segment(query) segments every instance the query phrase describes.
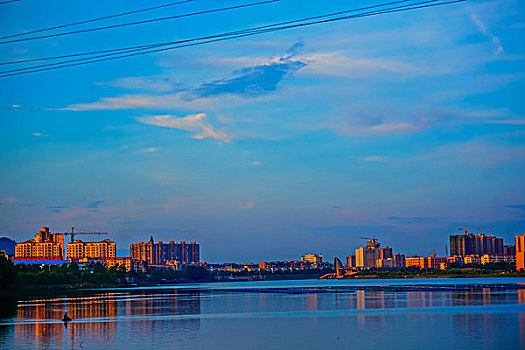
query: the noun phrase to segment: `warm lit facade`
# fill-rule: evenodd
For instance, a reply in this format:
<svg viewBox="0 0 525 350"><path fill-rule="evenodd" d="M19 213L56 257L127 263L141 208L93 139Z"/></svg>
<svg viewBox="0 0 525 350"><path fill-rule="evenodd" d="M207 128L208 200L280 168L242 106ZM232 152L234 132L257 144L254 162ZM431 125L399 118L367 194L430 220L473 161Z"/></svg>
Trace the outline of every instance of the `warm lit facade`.
<svg viewBox="0 0 525 350"><path fill-rule="evenodd" d="M146 262L150 265L159 265L166 264L167 261L175 260L183 264L192 264L199 263L200 259L200 245L193 241L188 243L184 241L177 243L173 241L166 243L160 241L155 243L152 236L149 241L145 242L138 242L130 245L130 255L133 260Z"/></svg>
<svg viewBox="0 0 525 350"><path fill-rule="evenodd" d="M417 266L422 269L441 269L442 265L441 264L447 263L447 257L437 257L433 255L428 257L407 257L405 260L406 267Z"/></svg>
<svg viewBox="0 0 525 350"><path fill-rule="evenodd" d="M35 238L15 245L15 259L26 260L62 260L63 256L64 238L63 234L51 234L48 227L44 227L33 237Z"/></svg>
<svg viewBox="0 0 525 350"><path fill-rule="evenodd" d="M405 266L408 267L416 266L421 268L425 268L425 258L423 257L407 257L405 260Z"/></svg>
<svg viewBox="0 0 525 350"><path fill-rule="evenodd" d="M468 255L464 257L464 263L467 264L479 264L481 263L481 259L479 255Z"/></svg>
<svg viewBox="0 0 525 350"><path fill-rule="evenodd" d="M85 242L78 240L67 245L67 259L72 259L93 258L97 259L116 258L116 243L108 239L106 239L99 242Z"/></svg>
<svg viewBox="0 0 525 350"><path fill-rule="evenodd" d="M302 262L303 261L305 261L316 264L322 264L322 255L320 254L307 254L301 257Z"/></svg>
<svg viewBox="0 0 525 350"><path fill-rule="evenodd" d="M109 269L116 266L123 266L127 272L132 270L133 263L132 265L132 259L129 257L111 257L113 258L108 258L104 259L104 266L108 269Z"/></svg>
<svg viewBox="0 0 525 350"><path fill-rule="evenodd" d="M519 235L515 236L516 261L516 267L518 271L523 270L525 270L525 234L521 234L523 235Z"/></svg>
<svg viewBox="0 0 525 350"><path fill-rule="evenodd" d="M504 262L511 263L516 262L516 255L508 254L496 254L490 255L486 254L482 256L481 257L481 264L493 263Z"/></svg>
<svg viewBox="0 0 525 350"><path fill-rule="evenodd" d="M376 261L379 255L379 250L374 248L362 247L355 250L356 263L356 267L365 268L367 268L376 267Z"/></svg>

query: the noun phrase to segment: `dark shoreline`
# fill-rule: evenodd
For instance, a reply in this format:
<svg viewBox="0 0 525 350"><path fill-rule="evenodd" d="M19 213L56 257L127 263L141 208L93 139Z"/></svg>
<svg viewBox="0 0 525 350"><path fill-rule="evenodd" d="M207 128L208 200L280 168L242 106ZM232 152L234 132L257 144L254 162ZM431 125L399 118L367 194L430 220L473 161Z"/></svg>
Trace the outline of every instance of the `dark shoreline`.
<svg viewBox="0 0 525 350"><path fill-rule="evenodd" d="M95 293L104 293L104 288L112 288L126 289L136 287L151 287L171 285L182 285L194 283L220 283L227 282L238 283L254 281L259 281L255 279L253 280L211 281L173 281L126 284L117 283L111 284L85 286L57 285L39 285L8 289L0 292L0 302L13 302L33 300L42 298L46 299L56 297L61 297L91 295ZM525 277L525 273L507 273L505 274L489 274L481 275L477 274L453 275L414 275L392 276L380 276L372 274L368 275L352 276L342 280L347 280L400 279L415 279L434 278L438 279L449 278L455 278L459 279L470 278L494 278L501 277L505 278L518 277ZM314 279L315 276L303 276L307 278L297 278L297 275L289 275L293 278L266 279L265 281L292 281Z"/></svg>

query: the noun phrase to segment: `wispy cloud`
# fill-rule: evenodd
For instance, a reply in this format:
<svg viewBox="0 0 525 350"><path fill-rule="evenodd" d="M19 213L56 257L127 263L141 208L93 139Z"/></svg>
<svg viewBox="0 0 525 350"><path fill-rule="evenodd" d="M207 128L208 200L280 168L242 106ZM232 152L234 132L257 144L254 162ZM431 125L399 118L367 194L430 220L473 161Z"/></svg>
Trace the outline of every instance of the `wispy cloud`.
<svg viewBox="0 0 525 350"><path fill-rule="evenodd" d="M103 110L113 110L143 108L201 108L228 97L251 98L267 94L278 90L284 80L290 78L294 73L308 64L305 60L298 58L299 53L303 45L300 41L294 45L282 56L269 59L258 64L245 67L235 71L228 77L207 82L190 85L178 83L165 76L133 77L123 78L110 83L102 83L131 89L150 90L166 94L162 95L124 95L116 97L105 97L96 102L72 104L64 108L59 108L58 110L80 111Z"/></svg>
<svg viewBox="0 0 525 350"><path fill-rule="evenodd" d="M490 124L494 124L513 125L525 125L525 119L506 119L504 120L490 120L485 122L485 123Z"/></svg>
<svg viewBox="0 0 525 350"><path fill-rule="evenodd" d="M91 209L96 209L101 205L107 201L105 200L94 200L96 201L91 201L91 202L87 204L86 208Z"/></svg>
<svg viewBox="0 0 525 350"><path fill-rule="evenodd" d="M64 209L68 209L68 206L60 205L56 205L58 206L48 206L47 208L51 210L52 212L57 213L57 214L62 212Z"/></svg>
<svg viewBox="0 0 525 350"><path fill-rule="evenodd" d="M493 43L496 47L496 51L495 51L494 55L497 55L503 52L503 47L502 47L500 38L495 36L490 32L487 29L485 25L479 18L476 14L471 14L470 19L476 24L479 29L486 37L490 38Z"/></svg>
<svg viewBox="0 0 525 350"><path fill-rule="evenodd" d="M493 166L510 162L518 162L525 159L525 147L521 146L510 146L491 143L480 140L474 140L469 142L452 144L442 146L430 153L420 155L416 157L419 160L424 161L431 160L438 163L447 164L459 163L462 164L471 164L481 166Z"/></svg>
<svg viewBox="0 0 525 350"><path fill-rule="evenodd" d="M370 162L380 162L384 161L384 157L380 156L368 156L366 157L361 157L360 159L361 161Z"/></svg>
<svg viewBox="0 0 525 350"><path fill-rule="evenodd" d="M414 224L427 223L431 223L440 222L441 220L440 218L432 217L402 217L392 216L387 218L387 220L397 222L395 223L402 224Z"/></svg>
<svg viewBox="0 0 525 350"><path fill-rule="evenodd" d="M525 212L525 204L521 204L519 205L506 205L507 208L516 209L521 210Z"/></svg>
<svg viewBox="0 0 525 350"><path fill-rule="evenodd" d="M13 204L15 202L15 198L13 197L9 197L3 201L0 201L0 206L11 204Z"/></svg>
<svg viewBox="0 0 525 350"><path fill-rule="evenodd" d="M149 153L153 153L159 150L161 148L159 147L145 147L147 148L143 148L136 151L134 153L140 154Z"/></svg>
<svg viewBox="0 0 525 350"><path fill-rule="evenodd" d="M224 133L216 130L213 125L205 121L206 115L205 113L200 113L198 114L193 114L182 117L178 117L171 115L163 115L138 118L139 121L146 124L184 130L196 133L193 137L195 139L199 139L212 138L223 141L227 143L232 143L232 138Z"/></svg>
<svg viewBox="0 0 525 350"><path fill-rule="evenodd" d="M253 96L259 95L277 90L280 83L295 72L307 65L307 61L295 59L295 58L301 50L303 45L302 43L297 43L289 49L285 55L268 63L247 67L234 72L233 77L202 84L197 88L189 93L198 97L207 97L216 95L227 94L252 95Z"/></svg>
<svg viewBox="0 0 525 350"><path fill-rule="evenodd" d="M49 135L38 132L33 132L32 135L36 137L44 137L49 136Z"/></svg>
<svg viewBox="0 0 525 350"><path fill-rule="evenodd" d="M251 209L255 207L255 203L251 202L245 202L247 203L242 203L238 205L237 209L242 210L246 210Z"/></svg>

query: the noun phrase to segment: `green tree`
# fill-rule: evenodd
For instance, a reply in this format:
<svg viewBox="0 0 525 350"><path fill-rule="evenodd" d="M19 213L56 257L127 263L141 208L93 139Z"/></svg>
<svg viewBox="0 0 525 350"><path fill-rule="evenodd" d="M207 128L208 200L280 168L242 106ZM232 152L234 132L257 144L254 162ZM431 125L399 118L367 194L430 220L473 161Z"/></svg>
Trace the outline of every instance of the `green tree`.
<svg viewBox="0 0 525 350"><path fill-rule="evenodd" d="M14 282L16 278L17 274L17 271L14 265L11 261L6 258L2 257L0 257L0 289L6 289L11 286Z"/></svg>
<svg viewBox="0 0 525 350"><path fill-rule="evenodd" d="M204 267L200 266L192 266L190 265L183 270L183 277L188 280L197 281L209 281L211 276L209 271Z"/></svg>

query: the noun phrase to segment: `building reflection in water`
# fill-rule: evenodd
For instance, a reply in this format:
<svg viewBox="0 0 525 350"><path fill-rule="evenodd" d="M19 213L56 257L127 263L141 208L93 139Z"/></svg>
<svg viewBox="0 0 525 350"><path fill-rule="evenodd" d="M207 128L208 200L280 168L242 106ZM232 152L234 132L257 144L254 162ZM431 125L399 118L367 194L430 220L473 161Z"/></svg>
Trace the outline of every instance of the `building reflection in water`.
<svg viewBox="0 0 525 350"><path fill-rule="evenodd" d="M79 348L84 339L89 339L96 344L109 344L118 342L117 330L119 321L126 322L133 322L133 326L148 332L152 332L157 322L164 322L163 318L172 323L173 329L198 332L200 325L200 318L176 318L177 315L185 315L200 314L200 291L180 293L174 289L174 294L165 292L159 293L138 294L134 293L108 293L91 297L70 298L32 301L20 304L17 310L16 319L20 322L14 326L14 342L20 344L33 344L36 349L56 348L58 344L67 344L67 348ZM74 321L66 325L61 322L55 322L62 318L65 310ZM164 318L167 316L175 316L175 318Z"/></svg>
<svg viewBox="0 0 525 350"><path fill-rule="evenodd" d="M518 317L519 319L519 325L520 343L520 347L521 349L525 349L525 313L519 313ZM517 295L518 303L521 304L525 304L525 289L520 289L517 291Z"/></svg>

